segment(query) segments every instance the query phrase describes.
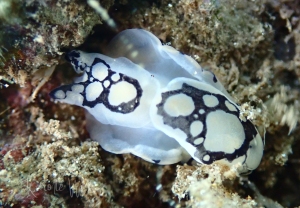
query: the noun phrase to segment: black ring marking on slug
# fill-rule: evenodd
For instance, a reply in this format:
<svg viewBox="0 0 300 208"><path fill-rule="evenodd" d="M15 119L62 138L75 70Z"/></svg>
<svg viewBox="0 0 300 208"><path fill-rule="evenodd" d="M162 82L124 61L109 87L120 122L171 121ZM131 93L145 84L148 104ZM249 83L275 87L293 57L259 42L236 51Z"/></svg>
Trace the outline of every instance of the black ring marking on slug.
<svg viewBox="0 0 300 208"><path fill-rule="evenodd" d="M115 74L116 74L105 61L99 58L95 58L90 71L88 74L88 80L84 83L82 83L85 87L83 94L84 97L83 106L87 106L92 108L101 103L107 108L111 111L114 112L122 113L124 114L133 112L140 104L140 100L142 95L142 91L143 91L139 83L136 79L132 78L121 73L119 73L120 77L121 78L117 81L113 81L111 77ZM123 102L119 105L115 106L110 104L108 99L111 87L121 81L124 81L129 83L133 85L136 89L137 93L136 97L128 102ZM86 88L91 82L89 81L90 77L92 77L97 81L102 82L102 86L105 81L109 81L111 84L107 87L103 86L103 90L99 97L97 98L93 101L87 101L86 98ZM101 81L92 76L92 72L93 68L92 67L99 63L101 63L106 66L108 71L108 75L105 79Z"/></svg>
<svg viewBox="0 0 300 208"><path fill-rule="evenodd" d="M85 69L87 66L87 64L80 61L79 60L80 56L80 52L79 52L75 50L74 50L70 52L65 55L65 59L69 62L74 66L74 70L78 73L82 73Z"/></svg>
<svg viewBox="0 0 300 208"><path fill-rule="evenodd" d="M110 69L112 68L103 60L99 58L95 58L89 72L86 71L88 77L86 81L62 86L57 88L50 92L50 96L56 99L54 95L56 91L62 90L66 94L67 91L72 91L72 85L81 85L85 88L82 93L79 93L84 97L83 101L82 106L86 106L92 108L101 103L107 108L111 111L114 112L125 114L133 112L140 104L140 100L142 96L143 92L138 80L118 72L120 79L116 81L112 81L112 76L118 73ZM108 99L111 87L122 81L132 84L135 88L137 93L136 97L126 103L124 102L116 106L110 104ZM103 87L103 91L101 93L96 99L92 101L88 101L86 98L86 89L88 85L96 81L101 83ZM100 63L107 67L108 73L107 77L101 81L94 77L92 75L93 66ZM72 51L69 56L72 63L79 64L76 58L79 53L75 51ZM109 81L110 83L108 87L105 87L104 84L105 81ZM90 81L92 77L94 81ZM71 57L75 57L74 59Z"/></svg>
<svg viewBox="0 0 300 208"><path fill-rule="evenodd" d="M169 91L162 93L162 100L157 106L157 114L163 117L164 125L168 125L174 129L179 129L184 132L187 136L186 141L197 148L197 151L194 156L198 158L205 164L210 164L217 160L226 159L231 162L237 158L245 155L245 160L242 162L245 163L247 156L246 154L248 149L250 148L250 142L255 138L258 133L253 124L249 120L243 121L239 119L239 109L229 100L224 96L220 94L217 94L198 89L183 82L182 88L177 90ZM235 116L241 123L245 132L245 138L241 146L232 153L220 152L215 152L207 150L204 146L204 142L206 138L207 128L206 118L209 113L216 111L217 110L221 110L227 113ZM173 117L168 114L164 109L164 105L168 98L178 94L184 94L188 96L193 100L195 107L194 111L190 115L186 116L181 116ZM201 121L203 125L203 129L201 133L193 137L190 132L190 125L195 121ZM207 107L204 102L203 97L205 95L212 95L216 97L219 101L217 105L213 107ZM230 103L235 107L236 111L230 111L225 104L226 100ZM203 142L198 145L194 144L195 139L200 137L204 138ZM205 160L203 159L205 155L209 155L209 160ZM206 112L202 114L198 113L201 108ZM199 117L193 117L196 113Z"/></svg>

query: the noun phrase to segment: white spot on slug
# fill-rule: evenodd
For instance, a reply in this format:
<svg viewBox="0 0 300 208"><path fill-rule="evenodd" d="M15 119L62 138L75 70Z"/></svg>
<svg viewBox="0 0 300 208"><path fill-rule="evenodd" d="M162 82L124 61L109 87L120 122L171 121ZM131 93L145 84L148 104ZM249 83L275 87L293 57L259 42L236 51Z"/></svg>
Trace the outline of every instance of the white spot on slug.
<svg viewBox="0 0 300 208"><path fill-rule="evenodd" d="M134 99L137 95L137 91L134 85L125 81L121 81L111 86L109 95L108 96L108 100L110 104L110 105L117 106L121 104L122 103L126 103Z"/></svg>
<svg viewBox="0 0 300 208"><path fill-rule="evenodd" d="M228 101L226 99L225 104L228 109L228 110L233 111L237 111L236 107Z"/></svg>
<svg viewBox="0 0 300 208"><path fill-rule="evenodd" d="M203 129L203 125L201 121L196 121L192 122L192 123L190 127L190 132L193 137L195 137L201 133Z"/></svg>
<svg viewBox="0 0 300 208"><path fill-rule="evenodd" d="M231 114L226 113L221 110L217 110L217 111L209 113L206 119L207 125L207 129L206 138L204 144L204 146L207 150L216 152L221 151L227 153L233 153L235 150L240 148L243 143L245 139L245 133L243 127L241 123L237 117Z"/></svg>
<svg viewBox="0 0 300 208"><path fill-rule="evenodd" d="M108 75L108 71L106 67L106 66L101 63L97 63L97 64L93 66L92 75L92 76L100 81L103 81Z"/></svg>
<svg viewBox="0 0 300 208"><path fill-rule="evenodd" d="M204 104L208 107L214 107L218 105L219 103L218 99L213 95L205 95L203 96Z"/></svg>
<svg viewBox="0 0 300 208"><path fill-rule="evenodd" d="M166 101L164 105L164 110L171 116L176 117L181 116L185 116L189 115L194 111L195 107L192 98L184 94L176 94L176 95L169 97Z"/></svg>
<svg viewBox="0 0 300 208"><path fill-rule="evenodd" d="M54 95L56 99L64 99L66 95L65 92L61 91L63 90L58 90L57 93L56 91Z"/></svg>
<svg viewBox="0 0 300 208"><path fill-rule="evenodd" d="M203 143L204 139L203 137L198 137L200 138L195 139L193 143L195 144L193 145L198 145L202 143Z"/></svg>
<svg viewBox="0 0 300 208"><path fill-rule="evenodd" d="M120 75L117 73L113 74L111 77L112 81L116 82L120 79Z"/></svg>
<svg viewBox="0 0 300 208"><path fill-rule="evenodd" d="M103 83L103 86L106 88L108 88L110 84L110 81L109 80L105 80Z"/></svg>
<svg viewBox="0 0 300 208"><path fill-rule="evenodd" d="M99 97L103 90L102 84L99 82L94 82L90 84L86 87L86 97L87 101L93 101L97 98Z"/></svg>

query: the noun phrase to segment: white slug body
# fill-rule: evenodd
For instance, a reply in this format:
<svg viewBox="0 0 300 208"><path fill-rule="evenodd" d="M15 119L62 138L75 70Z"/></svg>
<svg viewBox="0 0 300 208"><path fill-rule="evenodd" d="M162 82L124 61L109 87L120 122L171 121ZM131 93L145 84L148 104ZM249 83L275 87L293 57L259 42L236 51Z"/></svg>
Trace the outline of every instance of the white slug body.
<svg viewBox="0 0 300 208"><path fill-rule="evenodd" d="M243 120L239 118L240 108L229 95L213 73L202 69L198 63L190 57L181 53L169 46L162 45L154 35L144 30L136 29L130 29L122 32L113 39L107 48L107 56L101 54L73 51L66 55L67 59L73 66L76 72L82 74L73 84L61 86L51 92L50 96L59 101L84 107L87 112L87 128L92 138L100 143L105 150L118 154L125 153L132 153L150 162L161 164L171 164L181 161L186 161L191 157L200 163L210 164L216 161L221 161L229 165L241 163L240 173L246 173L258 167L263 154L263 142L257 130L249 120Z"/></svg>

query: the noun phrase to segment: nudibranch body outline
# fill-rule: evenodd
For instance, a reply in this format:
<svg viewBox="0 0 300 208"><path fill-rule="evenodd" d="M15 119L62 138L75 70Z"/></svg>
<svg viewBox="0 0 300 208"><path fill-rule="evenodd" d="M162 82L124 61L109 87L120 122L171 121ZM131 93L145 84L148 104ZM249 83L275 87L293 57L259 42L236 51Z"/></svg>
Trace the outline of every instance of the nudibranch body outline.
<svg viewBox="0 0 300 208"><path fill-rule="evenodd" d="M67 54L67 59L73 66L76 72L82 74L73 84L61 86L50 93L51 97L59 101L84 107L86 110L87 128L92 139L97 140L105 150L115 153L132 153L150 162L161 164L170 164L182 161L186 161L191 157L200 163L210 164L217 160L230 165L240 163L242 167L238 170L242 173L255 169L259 164L263 154L263 142L258 132L251 121L239 118L240 108L233 100L213 73L202 69L198 63L190 57L179 52L170 46L162 45L154 35L144 30L136 29L122 31L108 44L106 55L73 51Z"/></svg>

